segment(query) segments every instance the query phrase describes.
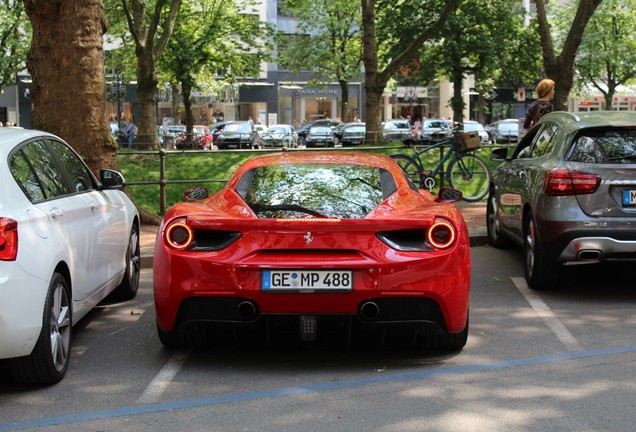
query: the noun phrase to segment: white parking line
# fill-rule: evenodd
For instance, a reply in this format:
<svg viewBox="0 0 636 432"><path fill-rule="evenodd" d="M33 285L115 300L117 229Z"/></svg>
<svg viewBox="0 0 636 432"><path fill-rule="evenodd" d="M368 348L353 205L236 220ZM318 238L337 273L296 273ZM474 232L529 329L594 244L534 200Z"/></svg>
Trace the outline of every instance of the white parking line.
<svg viewBox="0 0 636 432"><path fill-rule="evenodd" d="M529 288L524 278L518 277L511 277L512 281L517 288L534 310L543 320L567 349L572 352L577 351L583 351L582 347L572 334L568 331L561 321L559 321L549 307L531 290Z"/></svg>
<svg viewBox="0 0 636 432"><path fill-rule="evenodd" d="M174 377L178 372L189 355L190 352L178 351L170 358L147 387L143 394L138 398L137 403L141 404L145 404L158 402L161 397Z"/></svg>

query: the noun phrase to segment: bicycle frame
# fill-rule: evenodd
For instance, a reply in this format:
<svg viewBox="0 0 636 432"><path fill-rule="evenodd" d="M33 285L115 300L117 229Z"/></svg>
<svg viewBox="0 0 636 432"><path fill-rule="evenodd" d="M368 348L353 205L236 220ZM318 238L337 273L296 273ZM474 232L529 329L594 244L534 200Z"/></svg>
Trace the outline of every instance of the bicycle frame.
<svg viewBox="0 0 636 432"><path fill-rule="evenodd" d="M426 177L435 177L439 174L445 174L444 169L448 161L454 157L456 157L461 160L462 156L457 150L454 140L451 137L450 139L446 139L426 147L421 150L415 152L415 156L414 159L418 165L422 174ZM421 155L430 151L439 148L443 153L444 146L449 145L448 150L442 154L442 156L436 166L431 170L426 170L421 160ZM440 186L443 186L444 175L440 176Z"/></svg>

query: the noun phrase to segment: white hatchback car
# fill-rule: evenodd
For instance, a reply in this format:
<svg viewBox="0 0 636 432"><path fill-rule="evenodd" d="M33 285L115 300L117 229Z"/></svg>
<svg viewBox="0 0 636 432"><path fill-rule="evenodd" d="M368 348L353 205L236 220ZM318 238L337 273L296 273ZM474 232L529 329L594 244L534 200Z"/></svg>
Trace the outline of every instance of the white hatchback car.
<svg viewBox="0 0 636 432"><path fill-rule="evenodd" d="M119 172L102 169L99 182L76 152L60 138L45 132L15 128L0 128L0 359L6 359L15 380L22 383L49 384L59 382L64 376L69 364L73 325L110 293L122 300L134 297L137 293L140 272L139 215L135 206L122 190L125 181Z"/></svg>

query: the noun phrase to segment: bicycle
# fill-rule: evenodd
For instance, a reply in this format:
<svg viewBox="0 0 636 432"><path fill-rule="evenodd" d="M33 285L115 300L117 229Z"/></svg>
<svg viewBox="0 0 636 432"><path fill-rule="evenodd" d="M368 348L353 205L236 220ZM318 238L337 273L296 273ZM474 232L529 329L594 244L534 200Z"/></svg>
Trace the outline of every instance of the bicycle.
<svg viewBox="0 0 636 432"><path fill-rule="evenodd" d="M469 202L479 201L485 197L489 190L490 172L486 163L473 153L482 146L477 132L460 133L454 130L450 138L442 140L416 151L414 157L404 154L396 154L390 155L402 168L410 179L419 187L431 191L437 184L436 177L441 174L440 181L447 180L452 187L461 191L463 195L462 199ZM421 160L421 155L434 149L439 149L443 151L445 146L449 146L433 170L425 169ZM447 169L443 170L446 164Z"/></svg>

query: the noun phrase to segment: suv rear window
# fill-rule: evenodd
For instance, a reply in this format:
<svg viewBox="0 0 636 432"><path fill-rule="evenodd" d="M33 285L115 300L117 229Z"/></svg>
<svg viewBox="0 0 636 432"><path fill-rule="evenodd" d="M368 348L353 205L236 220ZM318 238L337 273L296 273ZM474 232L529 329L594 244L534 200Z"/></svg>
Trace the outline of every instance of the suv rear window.
<svg viewBox="0 0 636 432"><path fill-rule="evenodd" d="M569 160L577 162L597 164L631 164L636 163L636 130L632 129L593 129L581 131L575 139L570 154Z"/></svg>

